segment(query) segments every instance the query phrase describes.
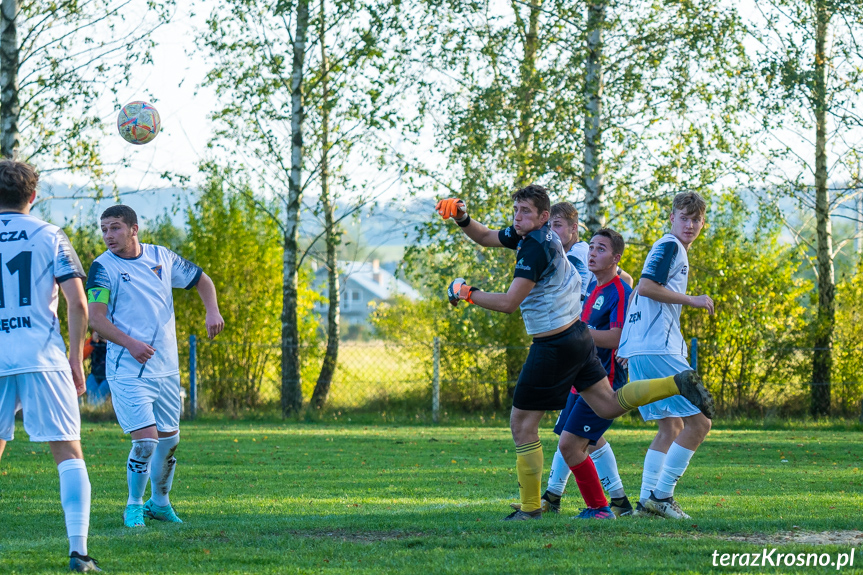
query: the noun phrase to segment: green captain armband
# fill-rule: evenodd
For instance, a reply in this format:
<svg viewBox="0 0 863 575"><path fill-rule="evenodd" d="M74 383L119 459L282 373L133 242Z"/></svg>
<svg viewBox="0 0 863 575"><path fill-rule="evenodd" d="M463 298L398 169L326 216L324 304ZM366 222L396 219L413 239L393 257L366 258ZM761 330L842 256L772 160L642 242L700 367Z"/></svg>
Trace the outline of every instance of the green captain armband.
<svg viewBox="0 0 863 575"><path fill-rule="evenodd" d="M109 303L110 293L109 289L103 288L92 288L88 290L88 303L102 303L107 305Z"/></svg>

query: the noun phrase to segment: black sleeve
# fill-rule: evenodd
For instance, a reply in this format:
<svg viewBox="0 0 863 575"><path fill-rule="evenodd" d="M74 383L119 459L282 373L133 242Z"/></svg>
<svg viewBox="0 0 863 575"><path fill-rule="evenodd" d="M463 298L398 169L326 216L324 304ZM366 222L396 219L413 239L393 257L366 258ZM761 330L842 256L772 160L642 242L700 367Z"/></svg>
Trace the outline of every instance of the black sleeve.
<svg viewBox="0 0 863 575"><path fill-rule="evenodd" d="M110 280L106 271L100 263L95 261L90 265L89 273L87 277L86 290L89 290L93 288L99 288L110 289L111 285Z"/></svg>
<svg viewBox="0 0 863 575"><path fill-rule="evenodd" d="M499 240L504 247L515 250L516 250L521 239L516 232L515 227L511 226L498 231Z"/></svg>
<svg viewBox="0 0 863 575"><path fill-rule="evenodd" d="M667 283L670 271L676 259L679 248L677 242L673 241L669 241L662 244L654 251L650 254L648 259L645 263L641 277L649 279L663 285Z"/></svg>
<svg viewBox="0 0 863 575"><path fill-rule="evenodd" d="M526 237L522 243L521 247L517 253L517 261L515 265L513 276L514 278L519 277L528 279L534 282L538 281L549 264L548 257L543 246L532 237Z"/></svg>

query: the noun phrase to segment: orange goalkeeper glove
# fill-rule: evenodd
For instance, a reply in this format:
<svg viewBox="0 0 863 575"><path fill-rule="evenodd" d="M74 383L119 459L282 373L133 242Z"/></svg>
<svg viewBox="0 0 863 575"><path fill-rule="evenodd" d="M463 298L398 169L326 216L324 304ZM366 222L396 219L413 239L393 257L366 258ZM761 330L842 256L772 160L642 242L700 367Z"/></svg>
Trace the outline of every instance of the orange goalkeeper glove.
<svg viewBox="0 0 863 575"><path fill-rule="evenodd" d="M470 304L475 304L472 300L472 293L478 290L478 288L468 286L463 278L457 278L452 281L448 288L447 293L449 301L454 307L462 300L466 301Z"/></svg>
<svg viewBox="0 0 863 575"><path fill-rule="evenodd" d="M449 199L440 200L436 205L435 209L441 216L444 220L452 218L461 225L468 217L466 209L466 205L463 200L456 198L447 198Z"/></svg>

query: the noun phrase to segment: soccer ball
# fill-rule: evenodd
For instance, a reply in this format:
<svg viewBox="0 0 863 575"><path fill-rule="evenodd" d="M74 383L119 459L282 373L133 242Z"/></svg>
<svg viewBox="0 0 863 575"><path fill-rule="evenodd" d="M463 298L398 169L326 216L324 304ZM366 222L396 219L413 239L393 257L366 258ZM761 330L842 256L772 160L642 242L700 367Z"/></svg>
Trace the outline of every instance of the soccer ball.
<svg viewBox="0 0 863 575"><path fill-rule="evenodd" d="M127 142L137 145L141 145L151 142L159 133L161 121L158 112L151 104L141 101L127 103L120 111L117 122L119 133Z"/></svg>

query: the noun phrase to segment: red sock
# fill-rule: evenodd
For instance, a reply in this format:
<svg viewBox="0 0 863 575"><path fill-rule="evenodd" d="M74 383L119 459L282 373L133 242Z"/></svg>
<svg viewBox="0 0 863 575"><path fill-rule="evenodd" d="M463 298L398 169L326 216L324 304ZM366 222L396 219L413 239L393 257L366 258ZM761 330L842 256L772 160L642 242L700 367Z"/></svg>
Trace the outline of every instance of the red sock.
<svg viewBox="0 0 863 575"><path fill-rule="evenodd" d="M589 456L583 462L570 468L575 479L579 490L587 506L591 508L598 508L607 506L608 504L593 461Z"/></svg>

